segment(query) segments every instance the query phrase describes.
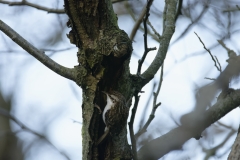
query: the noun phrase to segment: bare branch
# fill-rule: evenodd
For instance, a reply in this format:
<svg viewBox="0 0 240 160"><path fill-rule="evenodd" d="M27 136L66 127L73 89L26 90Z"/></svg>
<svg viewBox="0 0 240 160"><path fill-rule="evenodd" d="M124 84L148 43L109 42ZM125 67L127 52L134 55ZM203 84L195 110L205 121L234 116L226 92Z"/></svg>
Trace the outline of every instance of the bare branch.
<svg viewBox="0 0 240 160"><path fill-rule="evenodd" d="M206 79L215 81L217 79L206 77L203 79Z"/></svg>
<svg viewBox="0 0 240 160"><path fill-rule="evenodd" d="M229 12L240 11L240 7L237 5L236 4L236 8L229 9L225 10L222 11L224 12Z"/></svg>
<svg viewBox="0 0 240 160"><path fill-rule="evenodd" d="M16 118L10 114L9 113L9 112L2 108L0 108L0 113L1 115L6 117L12 120L21 127L22 130L26 130L31 133L41 138L44 137L42 135L30 129L26 126L20 121Z"/></svg>
<svg viewBox="0 0 240 160"><path fill-rule="evenodd" d="M137 154L136 140L134 136L134 131L133 127L135 118L136 110L137 112L137 107L139 102L140 96L139 96L136 94L134 95L135 99L134 105L132 109L132 113L131 116L129 124L128 122L130 134L132 147L133 155L133 159L136 160L138 159Z"/></svg>
<svg viewBox="0 0 240 160"><path fill-rule="evenodd" d="M143 85L149 82L154 76L158 70L162 65L166 56L169 44L172 36L175 30L175 21L174 16L171 16L176 14L176 8L177 2L174 0L173 0L166 1L166 5L165 3L167 10L166 17L164 21L166 21L167 22L163 24L166 25L162 28L166 28L163 31L162 38L160 41L160 45L156 56L153 61L147 69L142 75L140 76L144 78L143 83Z"/></svg>
<svg viewBox="0 0 240 160"><path fill-rule="evenodd" d="M216 60L219 67L220 71L222 71L221 65L217 57L215 56L214 56Z"/></svg>
<svg viewBox="0 0 240 160"><path fill-rule="evenodd" d="M144 133L145 132L146 132L148 127L152 121L155 117L155 112L159 105L160 107L161 103L155 103L157 102L157 98L160 92L160 90L162 85L163 77L163 65L162 65L160 77L159 83L156 93L154 93L154 98L153 103L152 110L151 114L150 114L148 119L146 123L145 124L142 129L141 129L135 134L135 138L138 139L138 137Z"/></svg>
<svg viewBox="0 0 240 160"><path fill-rule="evenodd" d="M174 44L186 35L187 35L187 34L191 29L192 28L197 24L199 24L196 22L199 22L203 16L207 13L208 7L209 6L204 6L204 8L199 15L199 16L194 19L191 24L189 24L186 28L182 33L182 34L178 36L179 37L174 40L176 41L173 41L171 45L173 45ZM205 3L208 4L208 2ZM197 0L196 2L198 2Z"/></svg>
<svg viewBox="0 0 240 160"><path fill-rule="evenodd" d="M31 133L35 135L41 139L45 140L45 141L55 149L67 159L70 160L70 159L65 153L61 151L46 138L47 137L36 132L29 128L19 120L16 117L12 116L9 112L2 108L0 108L0 115L4 116L12 120L21 127L21 129ZM21 131L18 131L14 133L18 133Z"/></svg>
<svg viewBox="0 0 240 160"><path fill-rule="evenodd" d="M120 2L129 1L131 0L112 0L112 4Z"/></svg>
<svg viewBox="0 0 240 160"><path fill-rule="evenodd" d="M146 12L143 23L144 25L144 53L142 57L138 62L137 76L138 75L142 74L141 73L141 68L144 61L149 51L150 52L152 50L156 50L156 47L152 48L148 48L147 33L148 33L147 26L147 21L150 14L149 15L150 8L152 4L153 0L149 0L146 7Z"/></svg>
<svg viewBox="0 0 240 160"><path fill-rule="evenodd" d="M149 106L151 102L151 98L153 97L153 94L149 94L149 97L147 98L147 102L146 102L144 107L142 108L144 108L141 114L142 115L138 117L141 117L141 120L139 122L139 129L140 129L144 126L145 122L145 117L146 119L145 115L147 111L148 107ZM151 89L153 92L157 84L157 82L154 82L152 85L152 89ZM135 136L136 138L136 133Z"/></svg>
<svg viewBox="0 0 240 160"><path fill-rule="evenodd" d="M140 25L142 21L144 16L146 13L146 6L147 4L144 6L142 11L138 19L137 20L135 16L134 15L134 14L130 8L129 4L127 3L125 3L125 6L128 12L132 18L135 22L135 24L132 30L130 37L131 40L133 41L137 31L140 27L141 31L144 31L144 28ZM149 31L149 33L148 33L152 38L158 42L159 42L159 37L157 36L153 33Z"/></svg>
<svg viewBox="0 0 240 160"><path fill-rule="evenodd" d="M56 52L60 52L68 50L74 49L77 47L67 47L69 48L59 49L51 49L43 48L39 50L45 51Z"/></svg>
<svg viewBox="0 0 240 160"><path fill-rule="evenodd" d="M1 30L10 38L20 46L26 51L50 69L56 73L62 76L71 80L74 80L75 78L75 69L67 68L63 66L62 66L51 59L43 52L34 47L33 45L28 42L16 32L10 27L2 21L0 19L0 30Z"/></svg>
<svg viewBox="0 0 240 160"><path fill-rule="evenodd" d="M147 7L147 3L146 6L145 6L144 6L142 11L139 17L136 21L134 26L130 35L130 40L133 40L135 36L138 29L139 28L144 16L145 16L147 9L146 7Z"/></svg>
<svg viewBox="0 0 240 160"><path fill-rule="evenodd" d="M50 53L46 54L50 57L57 53L58 52L66 51L69 50L77 48L75 47L68 47L70 48L60 49L55 49L57 50L53 49L40 49L41 51L46 52L52 52Z"/></svg>
<svg viewBox="0 0 240 160"><path fill-rule="evenodd" d="M236 131L237 130L233 129L233 127L225 124L219 121L217 122L216 123L216 124L227 129L234 130L235 133Z"/></svg>
<svg viewBox="0 0 240 160"><path fill-rule="evenodd" d="M211 57L214 62L215 67L216 67L219 72L222 72L221 67L220 67L216 65L220 63L219 62L217 63L210 50L206 48L205 44L203 42L196 32L194 32L198 38L201 43L202 43L205 50L209 53Z"/></svg>
<svg viewBox="0 0 240 160"><path fill-rule="evenodd" d="M149 26L150 26L154 33L159 39L160 40L161 39L161 35L158 33L149 20L148 18L147 23Z"/></svg>
<svg viewBox="0 0 240 160"><path fill-rule="evenodd" d="M169 152L173 150L180 149L183 144L190 139L194 137L198 137L202 132L204 130L212 124L214 123L231 111L240 105L240 91L239 89L234 91L230 94L224 99L219 100L219 101L202 114L200 119L198 118L193 117L191 120L192 125L191 126L181 126L174 129L170 131L164 135L148 142L143 146L142 146L138 152L138 157L140 160L151 159L158 159L160 158Z"/></svg>
<svg viewBox="0 0 240 160"><path fill-rule="evenodd" d="M228 65L226 67L220 74L212 83L208 84L205 85L198 89L196 93L195 94L195 98L196 100L194 109L193 113L189 114L189 113L182 116L180 120L182 125L183 124L188 125L192 125L191 119L194 117L196 119L200 119L204 118L202 116L205 112L207 108L211 106L211 102L216 98L216 95L219 90L222 90L221 94L218 96L218 100L220 98L221 100L221 95L225 95L231 93L233 89L229 88L229 82L234 79L238 78L240 74L240 56L237 56L233 58L230 58Z"/></svg>
<svg viewBox="0 0 240 160"><path fill-rule="evenodd" d="M49 13L64 14L65 14L65 10L63 9L55 9L49 8L35 4L35 3L28 2L27 0L23 0L20 2L12 2L0 0L0 3L4 4L8 4L10 6L25 6L23 5L35 8L39 10L46 11Z"/></svg>
<svg viewBox="0 0 240 160"><path fill-rule="evenodd" d="M73 123L77 123L81 125L82 125L82 122L74 120L75 119L71 119Z"/></svg>

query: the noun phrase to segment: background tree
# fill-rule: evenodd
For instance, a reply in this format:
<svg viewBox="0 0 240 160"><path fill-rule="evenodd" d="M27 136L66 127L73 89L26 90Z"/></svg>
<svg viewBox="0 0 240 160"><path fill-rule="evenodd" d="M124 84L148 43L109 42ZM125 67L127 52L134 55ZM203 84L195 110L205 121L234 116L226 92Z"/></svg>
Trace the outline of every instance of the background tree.
<svg viewBox="0 0 240 160"><path fill-rule="evenodd" d="M229 6L228 1L214 3L214 1L186 1L182 5L182 1L169 0L165 2L140 1L120 2L116 4L115 10L118 14L119 22L121 22L121 17L125 19L131 16L135 23L132 30L128 32L130 36L118 27L117 20L110 1L64 1L64 10L61 3L54 3L56 9L51 9L41 4L26 1L16 2L0 1L5 4L25 6L23 10L15 8L22 15L13 19L5 19L9 15L4 12L3 18L10 24L14 22L20 27L20 17L28 21L24 24L32 25L35 20L29 21L26 17L25 12L29 16L29 6L48 12L57 14L57 16L50 14L46 16L57 20L57 24L45 19L34 27L30 26L28 32L36 32L38 36L31 39L31 33L28 40L37 45L37 49L1 21L0 26L1 30L25 50L54 72L75 82L79 87L74 86L71 81L73 95L78 96L77 88L82 87L82 159L159 159L171 151L180 149L183 144L191 138L197 139L205 154L206 159L212 156L226 156L229 151L224 147L227 143L229 138L236 133L236 126L217 122L217 126L209 127L240 104L239 93L237 86L240 64L239 57L236 52L238 45L234 38L239 35L237 26L238 6ZM105 126L99 113L103 110L106 103L102 91L108 92L113 90L120 91L128 101L134 96L134 102L129 121L129 131L131 139L131 146L128 145L126 127L118 136L113 136L101 144L96 146L97 141L104 131ZM28 61L23 58L24 65L20 65L22 69L11 72L4 70L14 66L20 66L15 60L12 64L5 58L10 56L5 54L15 51L19 47L14 45L3 36L2 42L2 75L9 75L1 79L3 92L10 97L17 97L21 99L22 93L18 91L17 87L10 87L9 78L13 84L17 82L12 76L23 75L24 67L32 63L33 59ZM1 110L1 115L11 119L20 126L20 130L26 130L32 134L31 144L26 145L28 149L39 147L36 143L36 138L58 150L65 158L74 159L66 150L62 151L51 142L50 138L44 133L52 120L59 117L60 111L54 110L52 118L45 120L46 128L43 124L42 119L40 123L43 127L31 129L17 119L16 110L14 117L11 113L15 109L11 109L10 113L5 110ZM63 36L67 32L71 43L78 47L78 51L71 51L77 53L79 65L69 61L69 54L59 63L57 59L53 60L56 52L69 49L70 45ZM142 94L142 88L152 80L159 81L159 84L153 83L153 107L139 105L140 93L146 97L146 93ZM192 98L186 96L186 90L190 90L193 83L200 87L195 87L195 108L189 113L190 107L184 109L184 105L194 106L193 102L184 103ZM214 147L206 145L210 139L221 137L222 133L226 135L225 139L221 138L222 142ZM53 81L59 92L65 90L62 82L70 83L60 78ZM40 78L39 85L44 85L44 80L49 81L49 76L41 76L39 70L32 70L31 74L35 73ZM200 74L190 74L195 78L184 85L181 81L184 75L190 79L187 70L191 73L191 70ZM188 153L185 147L181 155L183 158L195 156ZM206 81L202 85L202 79L205 75L211 77L211 82ZM140 34L144 33L143 42L139 42L136 33ZM185 62L189 63L190 68L186 69L179 65ZM165 67L164 82L162 87L163 64L165 60ZM161 77L153 78L161 66ZM134 66L131 73L129 67L130 57ZM134 55L137 60L139 54L141 56L137 66L134 62ZM163 105L157 100L160 90L165 96L159 96ZM67 49L59 49L64 43L68 43ZM31 88L31 82L25 78L24 82ZM169 110L172 105L176 106L175 113ZM65 21L71 29L65 32ZM153 128L147 128L155 117ZM174 96L174 92L179 92L179 101ZM148 34L156 41L148 42ZM196 52L202 45L205 47L204 51ZM17 108L21 108L21 103L16 99ZM169 60L165 58L167 53L173 57ZM46 90L54 90L52 83ZM153 43L158 44L159 48L151 47ZM149 116L145 114L147 110L152 110ZM140 44L144 51L138 50ZM46 25L48 29L41 33ZM72 68L67 68L58 64L62 64ZM238 155L233 149L232 155ZM167 154L170 160L173 154ZM220 93L222 91L218 99L214 98ZM67 22L66 12L70 20ZM145 133L147 129L154 131ZM213 39L207 42L203 39ZM132 55L132 40L134 51ZM19 30L26 31L27 27ZM172 34L176 34L171 41ZM205 73L206 69L212 72ZM231 119L235 122L240 119ZM216 58L213 53L218 53ZM169 78L168 74L175 77ZM224 59L228 59L224 65ZM52 101L53 95L49 96ZM154 57L154 52L149 52L156 50ZM177 63L173 63L174 58ZM174 103L169 103L168 99ZM219 150L224 148L224 152Z"/></svg>

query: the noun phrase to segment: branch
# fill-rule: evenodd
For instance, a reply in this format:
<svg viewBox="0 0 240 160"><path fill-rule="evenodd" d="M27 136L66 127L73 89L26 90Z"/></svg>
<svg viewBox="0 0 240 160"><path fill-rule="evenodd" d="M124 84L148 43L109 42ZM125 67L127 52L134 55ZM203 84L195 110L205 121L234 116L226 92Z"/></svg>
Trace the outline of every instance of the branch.
<svg viewBox="0 0 240 160"><path fill-rule="evenodd" d="M133 40L134 38L138 29L140 28L143 32L144 30L144 28L140 25L142 21L144 16L146 13L146 5L144 6L142 11L138 19L136 19L136 18L128 3L125 3L125 6L129 14L135 22L135 24L133 28L130 36L130 40L134 41ZM158 35L155 34L150 32L150 30L148 34L156 41L159 42L159 38Z"/></svg>
<svg viewBox="0 0 240 160"><path fill-rule="evenodd" d="M151 28L154 33L158 38L160 41L161 37L161 36L156 30L151 23L149 19L148 18L147 23Z"/></svg>
<svg viewBox="0 0 240 160"><path fill-rule="evenodd" d="M120 2L129 1L131 0L112 0L112 4Z"/></svg>
<svg viewBox="0 0 240 160"><path fill-rule="evenodd" d="M172 43L171 45L175 44L177 42L181 39L185 37L190 30L191 32L191 28L193 28L197 23L198 25L197 21L198 23L204 16L207 12L207 11L209 8L207 5L207 3L205 7L204 5L204 8L201 12L198 17L196 17L193 21L192 19L192 23L188 25L182 33L182 34L177 37ZM201 1L194 1L198 3L199 2ZM184 8L183 12L185 10ZM195 5L197 5L196 3Z"/></svg>
<svg viewBox="0 0 240 160"><path fill-rule="evenodd" d="M16 32L6 24L2 21L0 19L0 29L3 32L16 43L20 46L26 51L50 69L56 73L62 76L71 80L75 80L75 69L67 68L63 66L60 65L51 59L43 52L34 47L33 45L28 42Z"/></svg>
<svg viewBox="0 0 240 160"><path fill-rule="evenodd" d="M40 10L47 11L49 13L65 14L65 10L63 9L55 9L49 8L42 6L29 2L25 0L23 0L20 2L13 2L5 1L1 0L0 3L4 4L8 4L10 6L23 6L23 5L32 7Z"/></svg>
<svg viewBox="0 0 240 160"><path fill-rule="evenodd" d="M169 152L173 150L180 149L183 144L190 139L194 137L198 137L205 129L223 117L228 113L239 106L240 104L240 89L234 91L224 99L219 100L219 101L202 114L200 120L198 117L196 120L194 116L191 120L192 124L191 128L185 126L181 126L174 129L162 136L148 142L143 146L142 146L138 152L138 156L140 160L149 159L158 159L160 158Z"/></svg>
<svg viewBox="0 0 240 160"><path fill-rule="evenodd" d="M145 16L147 10L146 6L147 7L147 3L145 7L144 5L144 7L139 17L136 21L134 26L130 35L130 40L133 40L135 36L138 29L139 28L144 16Z"/></svg>
<svg viewBox="0 0 240 160"><path fill-rule="evenodd" d="M29 128L25 125L19 120L15 117L10 114L9 112L2 108L0 108L0 115L4 116L12 120L21 127L22 130L25 130L35 135L41 139L45 140L45 141L55 149L67 159L70 160L70 158L63 152L57 149L57 147L50 142L45 136L38 133ZM20 131L16 132L17 133Z"/></svg>
<svg viewBox="0 0 240 160"><path fill-rule="evenodd" d="M196 104L195 102L194 110L193 112L183 115L180 120L181 124L188 125L193 125L191 119L193 118L198 119L202 119L201 115L205 113L206 109L210 106L211 106L211 102L216 98L216 95L219 90L222 90L221 94L217 98L220 99L226 95L232 92L233 89L229 88L229 82L231 82L231 80L236 79L239 77L240 73L240 56L236 56L236 57L232 59L233 58L230 59L228 64L226 67L221 73L212 83L208 84L205 85L198 89L198 90L195 94Z"/></svg>
<svg viewBox="0 0 240 160"><path fill-rule="evenodd" d="M140 113L142 114L138 116L142 118L140 119L139 123L139 127L138 127L140 131L140 127L141 128L145 125L145 121L146 117L145 114L147 111L149 104L150 106L151 100L153 96L152 94L149 94L149 97L145 99L147 99L147 101L144 106L143 109L142 113ZM156 89L157 82L154 81L154 82L151 87L153 88L150 90L154 91L155 87ZM136 133L135 136L136 138Z"/></svg>
<svg viewBox="0 0 240 160"><path fill-rule="evenodd" d="M212 54L210 50L206 48L205 44L203 42L196 32L194 32L198 38L201 43L202 43L205 50L209 53L211 57L214 62L215 67L216 67L219 72L222 72L221 67L222 66L218 67L217 64L219 64L218 59L216 63L216 61Z"/></svg>
<svg viewBox="0 0 240 160"><path fill-rule="evenodd" d="M160 103L156 103L158 95L159 95L162 84L163 78L163 66L162 64L160 79L157 91L156 92L155 94L154 92L154 98L153 102L152 111L147 121L141 130L137 131L139 132L135 134L135 137L137 140L139 136L146 132L148 127L152 121L155 117L155 112L157 108L162 104Z"/></svg>
<svg viewBox="0 0 240 160"><path fill-rule="evenodd" d="M156 50L156 47L152 48L148 48L147 35L148 32L147 27L147 21L150 14L149 11L150 13L150 8L152 4L153 0L149 0L146 7L146 12L145 17L143 22L144 26L144 53L142 57L138 62L137 76L138 75L142 74L141 73L141 68L144 61L148 53L149 52L153 50Z"/></svg>
<svg viewBox="0 0 240 160"><path fill-rule="evenodd" d="M143 85L144 85L150 81L154 76L158 70L162 65L166 56L168 49L169 44L172 36L175 30L175 20L173 15L177 14L176 13L176 8L177 2L174 0L168 0L165 5L166 5L167 10L166 17L166 23L163 24L166 25L162 28L164 28L161 40L160 39L160 44L159 49L156 56L153 61L147 69L142 75L140 76L144 78L142 86Z"/></svg>
<svg viewBox="0 0 240 160"><path fill-rule="evenodd" d="M236 4L236 8L229 9L222 11L225 12L229 12L240 11L240 7L237 5Z"/></svg>
<svg viewBox="0 0 240 160"><path fill-rule="evenodd" d="M139 102L140 96L139 96L136 94L134 95L135 99L134 107L132 109L132 114L130 120L129 124L128 122L130 134L132 147L133 155L133 160L137 160L138 159L137 154L136 140L134 136L134 131L133 126L135 118L136 110L137 112L137 107Z"/></svg>

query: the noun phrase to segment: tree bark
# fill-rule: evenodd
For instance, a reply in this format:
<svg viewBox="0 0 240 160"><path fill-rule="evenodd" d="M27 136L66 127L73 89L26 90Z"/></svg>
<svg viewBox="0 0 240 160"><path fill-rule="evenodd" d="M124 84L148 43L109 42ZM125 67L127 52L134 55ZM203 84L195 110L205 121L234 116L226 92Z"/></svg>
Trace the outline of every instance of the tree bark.
<svg viewBox="0 0 240 160"><path fill-rule="evenodd" d="M69 17L68 26L72 28L68 36L71 42L76 45L79 49L77 54L78 58L79 66L75 66L77 73L76 83L83 89L82 115L83 119L82 136L83 142L82 159L131 159L131 150L127 142L127 134L126 130L122 131L118 136L113 138L98 146L96 144L97 140L103 133L105 127L102 118L99 113L99 111L95 105L99 105L102 111L104 108L105 103L101 91L106 91L115 90L121 92L128 100L130 96L129 88L129 70L128 66L132 50L132 44L127 35L124 31L119 29L117 23L117 18L113 11L111 1L97 0L92 1L84 0L65 0L65 10Z"/></svg>

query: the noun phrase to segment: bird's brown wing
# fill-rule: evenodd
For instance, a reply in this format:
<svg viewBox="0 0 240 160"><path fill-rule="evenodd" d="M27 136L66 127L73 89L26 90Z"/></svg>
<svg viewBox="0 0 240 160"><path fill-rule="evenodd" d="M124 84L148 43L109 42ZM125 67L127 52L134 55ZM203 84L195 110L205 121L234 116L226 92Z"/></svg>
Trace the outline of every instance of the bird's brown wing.
<svg viewBox="0 0 240 160"><path fill-rule="evenodd" d="M108 110L105 115L106 126L109 128L110 132L110 134L112 134L116 135L120 133L122 129L126 126L128 116L128 112L129 110L124 103L118 102L116 102L115 106Z"/></svg>

